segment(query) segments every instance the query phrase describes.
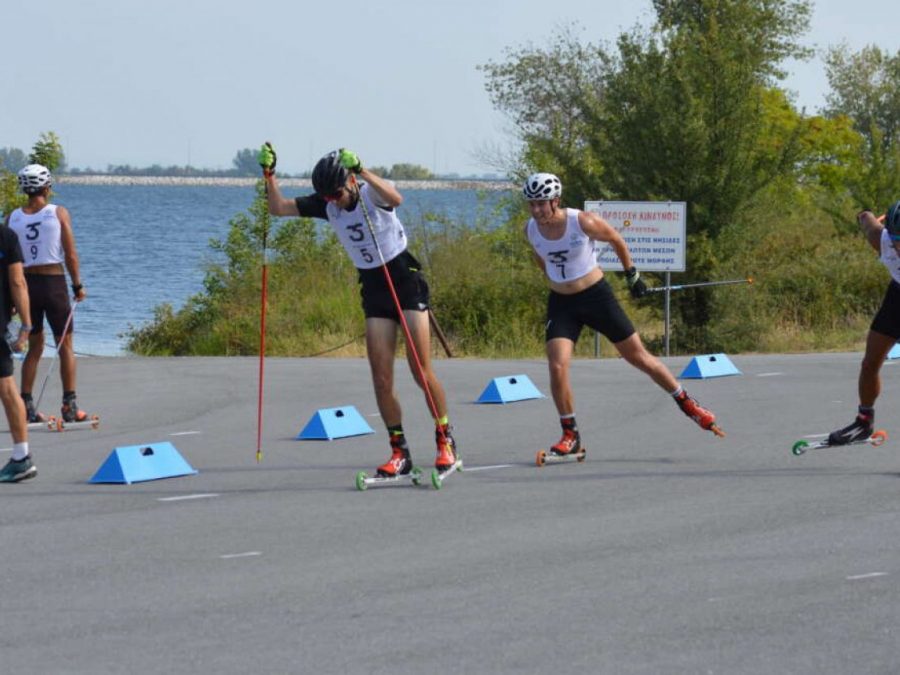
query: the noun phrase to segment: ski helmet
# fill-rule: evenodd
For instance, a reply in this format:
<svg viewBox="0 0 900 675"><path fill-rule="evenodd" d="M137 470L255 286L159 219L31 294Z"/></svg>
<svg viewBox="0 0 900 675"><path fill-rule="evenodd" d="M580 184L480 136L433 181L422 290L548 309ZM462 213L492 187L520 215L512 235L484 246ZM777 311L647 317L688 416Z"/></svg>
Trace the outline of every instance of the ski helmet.
<svg viewBox="0 0 900 675"><path fill-rule="evenodd" d="M547 200L560 197L562 190L561 181L556 175L548 173L534 173L527 178L523 188L523 192L526 199L530 201L537 200Z"/></svg>
<svg viewBox="0 0 900 675"><path fill-rule="evenodd" d="M349 174L347 169L341 165L338 151L332 151L320 159L314 167L311 177L312 184L315 191L322 196L335 195L345 184Z"/></svg>
<svg viewBox="0 0 900 675"><path fill-rule="evenodd" d="M21 190L28 195L36 194L46 187L52 186L50 171L45 166L38 164L30 164L22 168L18 173L18 183Z"/></svg>
<svg viewBox="0 0 900 675"><path fill-rule="evenodd" d="M900 241L900 201L897 201L891 205L886 214L884 222L884 226L887 230L892 240L896 241Z"/></svg>

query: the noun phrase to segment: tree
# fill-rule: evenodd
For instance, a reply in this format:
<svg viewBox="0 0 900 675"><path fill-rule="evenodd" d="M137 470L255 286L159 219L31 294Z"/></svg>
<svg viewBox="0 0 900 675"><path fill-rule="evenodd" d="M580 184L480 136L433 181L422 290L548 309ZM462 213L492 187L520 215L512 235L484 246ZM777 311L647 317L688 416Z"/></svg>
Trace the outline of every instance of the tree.
<svg viewBox="0 0 900 675"><path fill-rule="evenodd" d="M28 159L22 149L9 147L7 148L0 148L0 166L12 173L16 173L28 163Z"/></svg>
<svg viewBox="0 0 900 675"><path fill-rule="evenodd" d="M716 237L756 195L774 182L798 172L809 149L803 142L808 126L774 85L784 74L780 65L786 57L807 58L810 52L797 42L810 23L811 0L654 0L657 22L650 30L636 28L618 38L615 57L600 48L579 45L564 34L549 52L531 49L512 54L512 61L502 66L487 65L489 93L514 122L524 145L523 157L531 169L551 170L561 174L569 203L580 203L585 197L686 201L688 205L688 268L693 278L709 278L717 267ZM710 317L709 295L706 289L679 295L676 307L681 321L692 328L698 342Z"/></svg>
<svg viewBox="0 0 900 675"><path fill-rule="evenodd" d="M857 208L883 209L900 195L900 50L893 57L876 46L865 47L859 53L848 53L846 46L830 48L826 57L826 68L831 91L827 96L825 114L832 118L847 117L863 139L858 157L846 166L843 176L850 201Z"/></svg>
<svg viewBox="0 0 900 675"><path fill-rule="evenodd" d="M29 160L32 163L36 163L45 166L52 172L61 172L65 170L66 163L65 154L61 143L57 135L53 131L47 132L41 134L38 141L34 144Z"/></svg>
<svg viewBox="0 0 900 675"><path fill-rule="evenodd" d="M250 176L255 177L259 175L260 171L260 167L257 158L257 151L249 148L246 148L238 151L232 161L234 169L237 175L242 176Z"/></svg>
<svg viewBox="0 0 900 675"><path fill-rule="evenodd" d="M487 75L486 89L494 105L509 116L523 144L521 156L514 158L515 165L504 167L511 175L523 178L531 167L566 174L567 194L576 201L589 192L595 197L607 196L598 178L602 172L600 158L593 153L589 139L602 131L585 119L585 108L592 109L602 100L604 81L613 68L614 59L602 46L581 43L572 27L564 27L552 36L550 47L542 48L531 45L518 49L505 49L507 60L501 63L490 62L477 67ZM572 105L572 97L577 97L580 105Z"/></svg>
<svg viewBox="0 0 900 675"><path fill-rule="evenodd" d="M399 163L393 165L389 173L389 177L394 180L428 180L433 178L433 174L425 167L418 165L407 163Z"/></svg>

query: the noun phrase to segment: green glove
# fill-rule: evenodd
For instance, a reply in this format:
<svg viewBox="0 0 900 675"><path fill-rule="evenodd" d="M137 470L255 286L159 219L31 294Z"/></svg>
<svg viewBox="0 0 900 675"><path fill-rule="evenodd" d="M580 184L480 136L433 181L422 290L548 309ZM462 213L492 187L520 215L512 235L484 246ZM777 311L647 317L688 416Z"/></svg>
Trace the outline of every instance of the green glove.
<svg viewBox="0 0 900 675"><path fill-rule="evenodd" d="M353 152L342 147L339 152L339 159L342 166L353 173L357 174L362 171L362 166L358 156Z"/></svg>
<svg viewBox="0 0 900 675"><path fill-rule="evenodd" d="M262 168L264 176L268 177L274 174L277 161L277 155L271 143L267 142L260 147L257 158L259 164Z"/></svg>

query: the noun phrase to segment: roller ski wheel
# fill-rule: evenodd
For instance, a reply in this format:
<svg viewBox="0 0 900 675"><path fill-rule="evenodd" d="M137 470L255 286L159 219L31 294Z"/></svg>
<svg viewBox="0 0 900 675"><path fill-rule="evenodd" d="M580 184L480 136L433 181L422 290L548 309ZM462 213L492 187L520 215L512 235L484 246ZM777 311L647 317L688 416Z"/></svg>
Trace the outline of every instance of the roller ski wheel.
<svg viewBox="0 0 900 675"><path fill-rule="evenodd" d="M810 450L829 448L839 448L853 445L870 444L875 447L882 445L888 438L887 431L880 429L875 431L867 438L858 440L843 444L833 445L828 442L827 438L816 442L811 442L804 440L798 440L792 447L792 454L796 456L801 456Z"/></svg>
<svg viewBox="0 0 900 675"><path fill-rule="evenodd" d="M421 468L414 466L408 474L401 474L389 477L379 476L369 476L366 471L361 471L356 474L356 488L360 491L365 491L371 486L375 486L391 484L402 484L408 482L415 486L419 486L422 481L422 472Z"/></svg>
<svg viewBox="0 0 900 675"><path fill-rule="evenodd" d="M457 456L456 461L449 467L443 470L433 469L431 475L431 481L433 486L436 490L440 490L442 488L443 482L447 477L457 471L462 472L463 470L463 464L462 459Z"/></svg>
<svg viewBox="0 0 900 675"><path fill-rule="evenodd" d="M50 429L55 429L56 418L52 416L39 421L29 422L26 425L29 430Z"/></svg>
<svg viewBox="0 0 900 675"><path fill-rule="evenodd" d="M542 467L549 463L558 463L574 461L578 463L584 463L586 456L586 448L582 446L577 452L567 454L563 455L555 453L551 451L543 450L538 451L536 458L536 466Z"/></svg>
<svg viewBox="0 0 900 675"><path fill-rule="evenodd" d="M87 417L85 420L70 422L65 422L62 417L56 418L48 425L49 428L60 432L69 430L84 429L98 430L101 418L97 415Z"/></svg>

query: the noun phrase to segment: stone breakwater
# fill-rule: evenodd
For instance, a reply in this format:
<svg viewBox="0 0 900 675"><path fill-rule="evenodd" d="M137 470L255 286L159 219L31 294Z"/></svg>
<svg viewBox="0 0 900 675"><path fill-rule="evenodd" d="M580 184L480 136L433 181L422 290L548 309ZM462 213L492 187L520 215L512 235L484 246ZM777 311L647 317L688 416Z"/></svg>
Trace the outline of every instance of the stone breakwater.
<svg viewBox="0 0 900 675"><path fill-rule="evenodd" d="M56 182L63 185L129 185L148 186L152 185L173 186L223 186L246 187L255 185L258 179L246 177L201 177L130 176L112 175L63 175L56 177ZM399 189L444 190L472 190L503 191L517 189L514 184L506 181L461 180L398 180L394 182ZM279 185L286 187L296 187L311 188L311 180L302 178L279 178Z"/></svg>

